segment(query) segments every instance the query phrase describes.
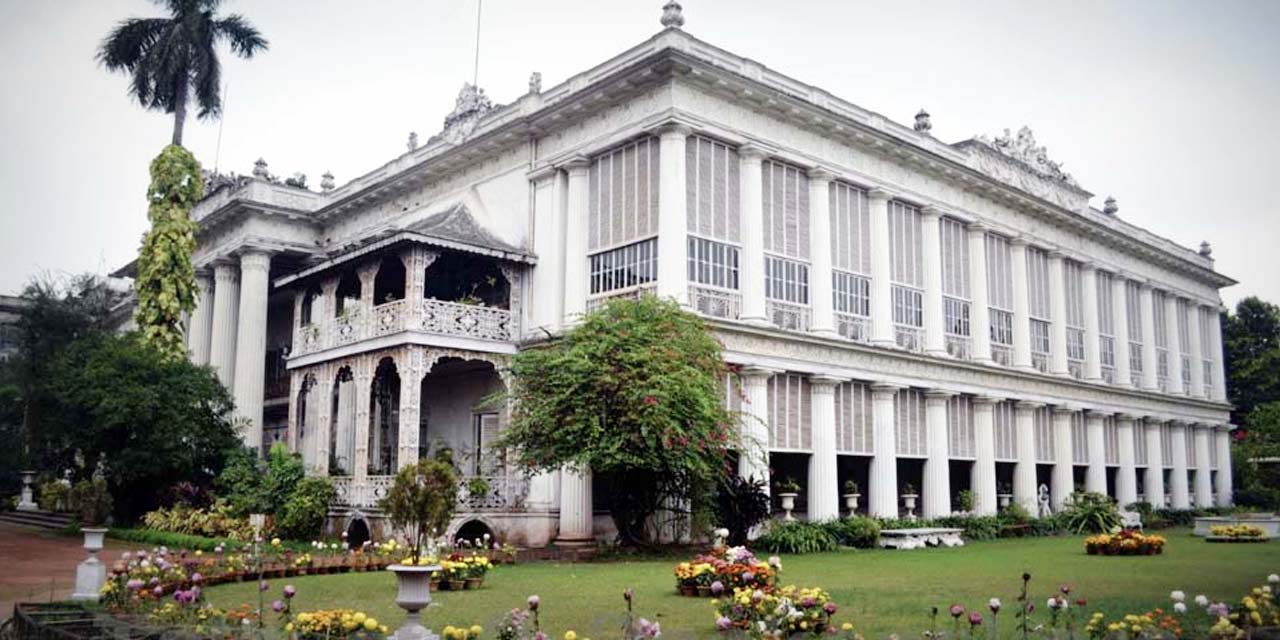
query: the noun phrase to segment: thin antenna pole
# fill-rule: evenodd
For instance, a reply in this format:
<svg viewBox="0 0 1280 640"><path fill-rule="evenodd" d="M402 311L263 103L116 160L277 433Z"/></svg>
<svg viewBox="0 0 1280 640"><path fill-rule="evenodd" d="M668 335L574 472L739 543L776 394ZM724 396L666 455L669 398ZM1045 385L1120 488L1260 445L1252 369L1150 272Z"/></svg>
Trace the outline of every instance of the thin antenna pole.
<svg viewBox="0 0 1280 640"><path fill-rule="evenodd" d="M475 54L473 72L473 86L478 86L478 70L480 47L480 31L481 13L483 0L477 0L477 15L475 47Z"/></svg>
<svg viewBox="0 0 1280 640"><path fill-rule="evenodd" d="M213 173L217 175L220 156L220 150L222 138L223 128L225 120L227 97L229 94L229 81L224 81L224 85L222 99L222 115L219 119L219 127L215 153L215 161Z"/></svg>

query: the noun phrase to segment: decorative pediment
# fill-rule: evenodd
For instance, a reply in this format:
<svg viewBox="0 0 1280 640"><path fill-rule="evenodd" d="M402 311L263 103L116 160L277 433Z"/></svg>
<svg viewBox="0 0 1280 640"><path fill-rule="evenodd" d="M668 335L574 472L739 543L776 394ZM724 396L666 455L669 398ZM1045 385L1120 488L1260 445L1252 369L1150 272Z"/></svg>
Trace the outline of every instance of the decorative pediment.
<svg viewBox="0 0 1280 640"><path fill-rule="evenodd" d="M483 89L465 82L455 101L455 109L445 117L443 131L432 140L442 138L446 141L455 144L461 143L471 134L482 117L497 108L485 94Z"/></svg>
<svg viewBox="0 0 1280 640"><path fill-rule="evenodd" d="M407 226L402 230L424 236L522 255L524 250L505 242L479 224L464 203L458 202L442 211Z"/></svg>
<svg viewBox="0 0 1280 640"><path fill-rule="evenodd" d="M993 138L982 135L954 144L954 148L968 153L968 165L992 178L1073 211L1080 211L1088 208L1088 200L1092 194L1081 187L1069 174L1062 170L1061 164L1049 159L1045 147L1038 145L1031 130L1024 126L1015 135L1005 128L1003 135Z"/></svg>
<svg viewBox="0 0 1280 640"><path fill-rule="evenodd" d="M1028 126L1023 126L1016 135L1011 135L1010 130L1006 128L1001 135L993 139L985 135L976 135L975 140L1026 166L1035 173L1045 178L1061 182L1076 188L1081 188L1071 175L1062 170L1060 163L1049 160L1046 148L1037 144L1033 133Z"/></svg>

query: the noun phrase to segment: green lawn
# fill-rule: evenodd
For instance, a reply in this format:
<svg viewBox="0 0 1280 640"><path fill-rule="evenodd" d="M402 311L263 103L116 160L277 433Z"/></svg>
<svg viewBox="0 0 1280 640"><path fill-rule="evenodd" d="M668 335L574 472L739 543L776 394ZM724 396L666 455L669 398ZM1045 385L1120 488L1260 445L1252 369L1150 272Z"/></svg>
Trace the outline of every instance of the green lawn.
<svg viewBox="0 0 1280 640"><path fill-rule="evenodd" d="M839 621L849 621L870 638L894 632L914 637L927 626L929 607L936 605L943 609L955 602L984 609L989 597L1000 597L1011 614L1024 571L1029 572L1038 616L1044 617L1044 600L1063 583L1073 586L1072 595L1089 599L1087 609L1116 613L1169 605L1168 593L1175 589L1230 601L1238 599L1246 587L1262 583L1269 573L1280 572L1280 544L1210 544L1190 536L1187 530L1170 530L1164 555L1145 557L1086 556L1080 537L1041 538L972 543L962 548L907 551L852 551L783 557L783 583L825 587L840 606ZM483 590L440 594L425 616L428 626L438 630L448 624L480 624L490 631L506 610L522 606L530 593L540 595L543 626L556 640L565 629L575 629L580 637L617 638L625 587L635 588L638 615L661 621L666 637L712 637L714 617L709 599L679 597L673 590L672 559L573 564L533 563L502 567L489 574ZM403 618L394 604L395 578L388 572L300 577L274 581L270 595L278 594L285 581L298 587L295 610L335 607L361 608L393 627ZM215 605L228 606L257 601L255 585L244 583L210 588L206 594ZM1002 615L1001 629L1010 632L1014 618Z"/></svg>

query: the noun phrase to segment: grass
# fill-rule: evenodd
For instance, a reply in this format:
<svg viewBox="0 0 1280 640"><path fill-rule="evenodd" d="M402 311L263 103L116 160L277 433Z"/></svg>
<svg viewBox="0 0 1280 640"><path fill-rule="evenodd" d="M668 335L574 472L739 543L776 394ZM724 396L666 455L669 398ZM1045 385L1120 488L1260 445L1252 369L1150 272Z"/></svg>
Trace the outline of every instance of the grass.
<svg viewBox="0 0 1280 640"><path fill-rule="evenodd" d="M944 610L955 602L986 612L988 598L999 597L1006 606L1000 625L1003 632L1012 632L1014 609L1023 571L1032 574L1031 591L1037 618L1046 622L1045 600L1063 583L1072 585L1072 597L1088 598L1087 611L1101 610L1113 614L1169 606L1169 591L1176 589L1230 602L1237 601L1248 587L1263 583L1268 574L1280 571L1280 544L1212 545L1189 535L1189 529L1167 530L1168 543L1164 555L1144 557L1086 556L1080 536L974 542L964 548L905 551L843 551L783 558L783 583L825 587L840 606L837 621L850 621L869 638L896 632L908 638L927 628L930 606ZM636 614L661 622L665 637L715 637L710 599L680 597L674 592L673 559L580 563L531 563L502 567L490 573L481 591L435 593L437 605L423 613L428 627L438 630L446 625L479 624L492 631L506 610L523 606L528 595L540 595L542 627L556 640L568 628L590 638L617 638L624 603L621 595L626 586L636 589ZM289 578L298 589L295 611L332 607L359 608L394 628L404 616L394 604L395 578L389 571ZM208 588L207 596L217 607L257 601L257 591L252 582ZM275 580L267 600L277 597L286 580Z"/></svg>

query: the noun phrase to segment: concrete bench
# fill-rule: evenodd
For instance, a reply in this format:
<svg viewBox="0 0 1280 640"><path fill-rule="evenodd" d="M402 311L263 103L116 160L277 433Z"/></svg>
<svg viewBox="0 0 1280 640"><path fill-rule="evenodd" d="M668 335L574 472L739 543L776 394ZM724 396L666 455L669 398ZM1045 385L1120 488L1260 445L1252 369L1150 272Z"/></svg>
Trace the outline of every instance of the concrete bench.
<svg viewBox="0 0 1280 640"><path fill-rule="evenodd" d="M906 549L917 549L929 546L939 546L952 547L963 546L964 542L961 536L963 530L959 528L917 528L915 529L889 529L881 531L878 544L881 548Z"/></svg>

